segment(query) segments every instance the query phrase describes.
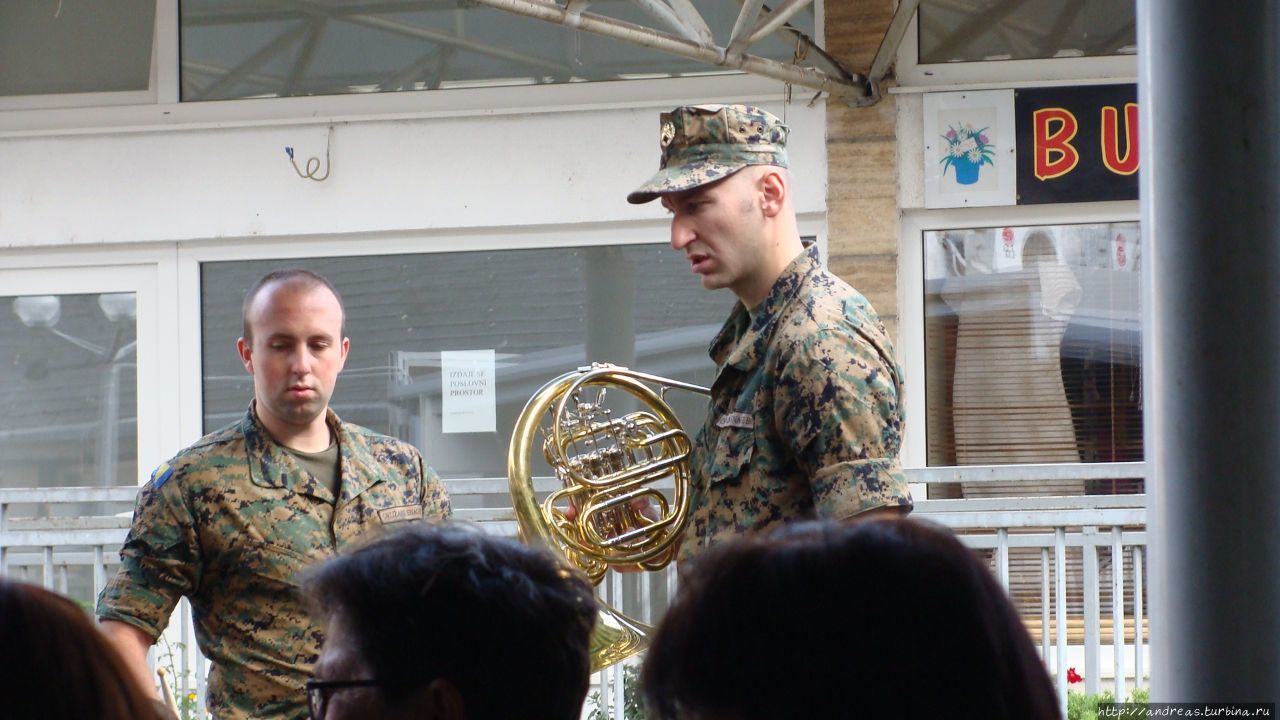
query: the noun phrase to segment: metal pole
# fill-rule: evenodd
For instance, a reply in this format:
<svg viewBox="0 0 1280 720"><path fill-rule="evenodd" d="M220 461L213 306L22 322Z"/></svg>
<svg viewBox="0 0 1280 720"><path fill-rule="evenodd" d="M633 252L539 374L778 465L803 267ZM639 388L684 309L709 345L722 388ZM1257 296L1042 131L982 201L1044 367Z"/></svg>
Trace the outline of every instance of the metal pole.
<svg viewBox="0 0 1280 720"><path fill-rule="evenodd" d="M1280 343L1280 139L1280 8L1271 0L1241 0L1211 3L1198 0L1138 0L1139 95L1143 140L1140 192L1144 236L1151 239L1144 285L1147 448L1150 474L1152 700L1181 702L1269 702L1280 696L1280 444L1280 379L1274 359Z"/></svg>
<svg viewBox="0 0 1280 720"><path fill-rule="evenodd" d="M1067 626L1066 603L1066 557L1065 528L1058 526L1055 530L1055 610L1056 632L1056 680L1060 710L1065 718L1067 711L1068 690L1067 669Z"/></svg>
<svg viewBox="0 0 1280 720"><path fill-rule="evenodd" d="M1084 604L1084 644L1085 658L1084 667L1085 691L1091 695L1096 695L1100 690L1101 665L1100 660L1100 628L1099 567L1097 546L1091 542L1086 542L1082 548L1083 558ZM1082 533L1088 541L1088 536L1096 534L1096 528L1084 527Z"/></svg>
<svg viewBox="0 0 1280 720"><path fill-rule="evenodd" d="M1134 606L1135 628L1134 648L1135 652L1134 689L1144 687L1144 655L1145 649L1143 633L1145 629L1144 622L1143 599L1144 595L1143 546L1134 546L1133 551L1134 585Z"/></svg>
<svg viewBox="0 0 1280 720"><path fill-rule="evenodd" d="M586 362L607 362L629 367L636 366L636 355L634 322L636 298L636 269L628 256L628 249L621 247L588 247L578 251L583 254L582 269L586 291L586 336L585 340Z"/></svg>
<svg viewBox="0 0 1280 720"><path fill-rule="evenodd" d="M1123 604L1124 556L1122 540L1122 528L1116 525L1112 530L1112 551L1111 555L1112 585L1112 616L1113 632L1112 637L1114 692L1118 703L1126 698L1124 650L1124 619Z"/></svg>
<svg viewBox="0 0 1280 720"><path fill-rule="evenodd" d="M104 373L101 404L99 418L100 423L97 451L98 486L109 487L116 484L116 478L119 436L119 390L121 365L117 362L109 360L109 364Z"/></svg>

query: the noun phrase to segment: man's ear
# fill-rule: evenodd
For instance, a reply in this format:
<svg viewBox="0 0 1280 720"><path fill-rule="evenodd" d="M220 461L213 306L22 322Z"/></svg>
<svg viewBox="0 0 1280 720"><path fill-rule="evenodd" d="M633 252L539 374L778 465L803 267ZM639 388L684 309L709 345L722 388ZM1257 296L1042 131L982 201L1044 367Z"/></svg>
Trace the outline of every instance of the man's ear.
<svg viewBox="0 0 1280 720"><path fill-rule="evenodd" d="M761 197L761 211L767 217L772 218L782 212L788 192L788 186L781 170L772 166L765 166L766 170L760 176L758 186Z"/></svg>
<svg viewBox="0 0 1280 720"><path fill-rule="evenodd" d="M247 372L251 375L253 374L252 355L252 344L242 337L237 340L236 346L237 351Z"/></svg>
<svg viewBox="0 0 1280 720"><path fill-rule="evenodd" d="M456 685L447 679L439 678L425 686L417 688L413 693L408 704L411 713L409 717L437 720L466 720L465 703Z"/></svg>

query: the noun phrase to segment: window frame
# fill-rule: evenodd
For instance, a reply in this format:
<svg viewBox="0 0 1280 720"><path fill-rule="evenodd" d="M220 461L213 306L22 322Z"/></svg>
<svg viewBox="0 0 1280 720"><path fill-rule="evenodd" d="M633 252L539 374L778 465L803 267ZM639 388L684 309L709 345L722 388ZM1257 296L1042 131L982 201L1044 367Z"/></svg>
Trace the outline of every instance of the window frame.
<svg viewBox="0 0 1280 720"><path fill-rule="evenodd" d="M0 254L0 284L6 297L30 294L94 294L112 292L133 292L137 298L137 381L136 385L138 486L146 481L154 467L171 455L179 440L178 430L171 417L182 409L169 390L177 385L183 371L179 359L178 347L183 339L183 327L176 311L176 252L173 244L157 244L149 247L73 248L34 251L22 250ZM172 337L178 342L162 341Z"/></svg>
<svg viewBox="0 0 1280 720"><path fill-rule="evenodd" d="M904 210L899 227L899 271L898 280L901 336L899 350L905 374L907 424L904 432L902 458L904 467L914 470L916 476L937 475L940 468L950 475L979 477L990 473L986 468L1007 466L929 466L927 459L926 419L928 404L926 393L925 296L923 241L925 232L958 229L1013 226L1107 223L1141 223L1137 200L1071 204L1008 206L927 210ZM1077 468L1081 477L1097 477L1101 467L1128 466L1128 463L1048 463L1067 468Z"/></svg>
<svg viewBox="0 0 1280 720"><path fill-rule="evenodd" d="M11 114L17 117L32 115L37 120L48 113L59 114L71 112L82 115L85 108L115 108L128 106L143 107L176 101L178 70L177 0L156 0L148 89L144 90L82 93L65 93L0 97L0 132L10 124L6 118Z"/></svg>
<svg viewBox="0 0 1280 720"><path fill-rule="evenodd" d="M1007 88L1022 83L1039 86L1057 84L1084 84L1137 82L1137 55L1019 60L985 61L926 64L919 63L918 9L912 16L897 54L895 74L900 89L912 88L920 91L930 89L977 89L979 85L994 83L991 87Z"/></svg>
<svg viewBox="0 0 1280 720"><path fill-rule="evenodd" d="M1143 463L1081 463L1026 465L928 466L927 459L925 370L924 281L923 236L926 231L986 227L1122 222L1141 222L1138 200L1126 201L939 209L924 209L923 126L923 93L930 92L1127 83L1137 81L1137 56L1121 56L919 64L918 11L911 17L896 56L895 74L898 84L888 91L898 96L896 130L898 141L898 252L899 352L905 375L907 419L901 458L916 497L925 497L927 482L1004 479L1095 479L1141 475Z"/></svg>

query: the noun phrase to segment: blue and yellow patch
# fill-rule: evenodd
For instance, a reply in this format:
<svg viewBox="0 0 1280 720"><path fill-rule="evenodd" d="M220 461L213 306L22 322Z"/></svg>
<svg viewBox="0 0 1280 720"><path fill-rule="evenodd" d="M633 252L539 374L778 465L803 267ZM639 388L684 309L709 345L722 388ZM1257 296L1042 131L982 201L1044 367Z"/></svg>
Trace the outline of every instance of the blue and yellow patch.
<svg viewBox="0 0 1280 720"><path fill-rule="evenodd" d="M169 478L173 472L173 467L167 463L163 463L152 472L151 479L154 489L159 489Z"/></svg>

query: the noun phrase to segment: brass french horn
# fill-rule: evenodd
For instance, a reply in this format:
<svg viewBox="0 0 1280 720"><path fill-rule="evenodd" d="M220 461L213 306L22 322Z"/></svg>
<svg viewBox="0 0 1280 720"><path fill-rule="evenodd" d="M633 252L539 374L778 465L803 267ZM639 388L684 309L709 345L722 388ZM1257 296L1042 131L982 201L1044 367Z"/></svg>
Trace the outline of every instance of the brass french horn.
<svg viewBox="0 0 1280 720"><path fill-rule="evenodd" d="M691 441L664 397L670 388L709 395L707 388L641 373L613 365L597 364L562 375L542 387L530 400L516 422L508 455L508 478L521 539L527 543L541 543L553 549L598 585L611 566L637 566L649 571L663 569L670 561L688 518ZM592 670L607 667L644 650L652 628L600 601L601 611L592 640ZM532 471L533 451L540 451L562 486L540 502L536 499ZM639 409L627 412L611 410L607 395L612 392ZM670 499L656 485L669 479L672 484Z"/></svg>

